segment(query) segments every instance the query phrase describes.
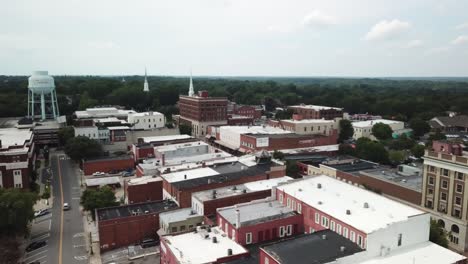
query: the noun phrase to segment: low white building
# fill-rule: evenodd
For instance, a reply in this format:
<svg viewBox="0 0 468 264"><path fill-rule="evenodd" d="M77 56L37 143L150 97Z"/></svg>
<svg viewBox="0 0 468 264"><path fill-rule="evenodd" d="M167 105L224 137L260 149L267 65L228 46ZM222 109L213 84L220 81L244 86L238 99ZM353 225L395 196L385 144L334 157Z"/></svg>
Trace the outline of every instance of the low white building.
<svg viewBox="0 0 468 264"><path fill-rule="evenodd" d="M162 113L149 111L151 112L133 113L128 114L128 120L127 118L128 123L132 126L134 130L151 130L165 127L165 117Z"/></svg>
<svg viewBox="0 0 468 264"><path fill-rule="evenodd" d="M362 137L370 138L371 139L375 139L375 138L372 134L372 129L374 125L378 123L382 123L390 126L390 127L394 132L400 130L404 129L404 122L392 120L383 119L379 119L377 120L373 120L354 122L352 124L354 131L353 138L356 140Z"/></svg>
<svg viewBox="0 0 468 264"><path fill-rule="evenodd" d="M105 127L89 126L77 126L79 127L74 127L74 133L75 137L80 136L88 137L88 138L99 141L103 143L109 142L110 140L110 133L109 129Z"/></svg>
<svg viewBox="0 0 468 264"><path fill-rule="evenodd" d="M338 130L338 123L341 118L333 120L319 119L307 119L295 120L295 119L275 121L276 120L272 120L268 123L271 125L300 135L310 135L317 134L330 135L333 130Z"/></svg>
<svg viewBox="0 0 468 264"><path fill-rule="evenodd" d="M136 111L132 110L128 110L118 109L115 107L97 107L95 108L87 108L86 110L80 111L75 111L74 115L75 115L77 119L89 119L100 118L115 117L121 119L125 119L127 118L129 114L136 113Z"/></svg>
<svg viewBox="0 0 468 264"><path fill-rule="evenodd" d="M219 129L219 135L220 141L223 145L228 146L233 149L240 148L241 144L241 135L244 134L266 134L264 135L273 134L287 134L292 132L282 129L269 126L220 126Z"/></svg>

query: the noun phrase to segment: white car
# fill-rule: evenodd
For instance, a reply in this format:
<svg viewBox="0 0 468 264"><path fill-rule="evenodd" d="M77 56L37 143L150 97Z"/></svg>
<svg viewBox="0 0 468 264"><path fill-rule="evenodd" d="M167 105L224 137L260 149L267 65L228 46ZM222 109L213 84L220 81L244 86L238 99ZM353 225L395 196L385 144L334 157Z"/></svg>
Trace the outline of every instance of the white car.
<svg viewBox="0 0 468 264"><path fill-rule="evenodd" d="M63 206L63 210L65 211L70 209L70 205L68 203L64 203Z"/></svg>

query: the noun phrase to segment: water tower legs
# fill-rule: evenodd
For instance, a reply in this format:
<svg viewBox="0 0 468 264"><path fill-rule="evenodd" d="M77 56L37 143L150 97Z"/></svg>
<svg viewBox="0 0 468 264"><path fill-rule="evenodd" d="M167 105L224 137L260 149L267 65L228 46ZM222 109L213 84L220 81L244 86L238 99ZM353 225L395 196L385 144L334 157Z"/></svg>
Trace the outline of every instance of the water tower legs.
<svg viewBox="0 0 468 264"><path fill-rule="evenodd" d="M41 93L41 120L45 120L46 118L45 102L45 98L44 93Z"/></svg>

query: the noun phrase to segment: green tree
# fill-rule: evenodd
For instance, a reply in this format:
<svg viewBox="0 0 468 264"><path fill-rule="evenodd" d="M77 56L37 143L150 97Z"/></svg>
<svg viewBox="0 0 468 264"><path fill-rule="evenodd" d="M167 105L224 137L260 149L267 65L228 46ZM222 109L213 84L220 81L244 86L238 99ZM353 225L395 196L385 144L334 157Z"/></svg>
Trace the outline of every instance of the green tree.
<svg viewBox="0 0 468 264"><path fill-rule="evenodd" d="M382 123L378 123L372 126L372 134L379 140L386 140L392 138L392 134L393 132L390 126L386 124Z"/></svg>
<svg viewBox="0 0 468 264"><path fill-rule="evenodd" d="M349 155L354 156L356 155L356 151L355 148L348 144L340 144L339 146L338 153L342 155Z"/></svg>
<svg viewBox="0 0 468 264"><path fill-rule="evenodd" d="M34 215L33 206L37 198L37 193L25 192L18 189L4 189L0 188L0 234L10 236L26 234L28 230L28 223L32 220Z"/></svg>
<svg viewBox="0 0 468 264"><path fill-rule="evenodd" d="M425 146L418 144L414 145L411 149L411 151L412 155L416 157L417 158L422 158L420 157L424 156L425 148Z"/></svg>
<svg viewBox="0 0 468 264"><path fill-rule="evenodd" d="M430 235L429 240L434 243L446 248L448 247L448 239L447 237L448 235L444 228L435 220L431 219L430 224Z"/></svg>
<svg viewBox="0 0 468 264"><path fill-rule="evenodd" d="M94 220L95 218L95 209L116 206L120 204L117 201L114 193L110 187L106 186L98 189L86 189L82 194L80 202L84 209L91 212Z"/></svg>
<svg viewBox="0 0 468 264"><path fill-rule="evenodd" d="M72 159L76 161L80 161L83 159L99 157L103 153L101 144L96 141L83 136L79 136L69 139L65 147L65 151L68 156Z"/></svg>
<svg viewBox="0 0 468 264"><path fill-rule="evenodd" d="M404 151L392 150L388 152L389 159L392 164L401 164L405 159L406 161L406 154Z"/></svg>
<svg viewBox="0 0 468 264"><path fill-rule="evenodd" d="M444 135L440 130L441 129L437 129L434 133L430 134L429 139L431 141L438 140L442 140L446 139L445 133Z"/></svg>
<svg viewBox="0 0 468 264"><path fill-rule="evenodd" d="M98 103L98 101L97 100L90 97L87 91L84 91L80 97L79 107L78 105L79 110L84 110L87 108L93 107L97 105Z"/></svg>
<svg viewBox="0 0 468 264"><path fill-rule="evenodd" d="M339 136L339 142L343 142L343 141L347 140L353 136L354 132L353 126L349 120L348 120L343 119L339 121L339 129L340 127Z"/></svg>
<svg viewBox="0 0 468 264"><path fill-rule="evenodd" d="M284 155L285 156L283 152L276 150L273 153L273 158L276 159L280 160L284 159Z"/></svg>
<svg viewBox="0 0 468 264"><path fill-rule="evenodd" d="M192 127L190 125L184 124L179 124L179 130L180 134L182 134L191 135L192 133Z"/></svg>
<svg viewBox="0 0 468 264"><path fill-rule="evenodd" d="M60 128L58 132L59 143L63 146L65 146L69 140L73 138L74 136L74 131L73 127L69 126L61 128Z"/></svg>
<svg viewBox="0 0 468 264"><path fill-rule="evenodd" d="M419 118L413 118L409 123L410 128L413 130L413 134L415 138L418 138L422 136L430 131L430 127L428 123L425 121Z"/></svg>
<svg viewBox="0 0 468 264"><path fill-rule="evenodd" d="M291 177L294 178L298 178L299 176L299 167L297 165L296 161L291 160L287 160L289 161L286 161L286 174Z"/></svg>
<svg viewBox="0 0 468 264"><path fill-rule="evenodd" d="M402 134L396 139L390 141L389 147L394 150L401 150L410 149L414 146L416 142L412 139L407 136L406 134Z"/></svg>
<svg viewBox="0 0 468 264"><path fill-rule="evenodd" d="M376 162L383 163L388 163L389 161L388 153L383 144L379 142L373 141L367 138L359 138L356 143L356 154L359 158Z"/></svg>

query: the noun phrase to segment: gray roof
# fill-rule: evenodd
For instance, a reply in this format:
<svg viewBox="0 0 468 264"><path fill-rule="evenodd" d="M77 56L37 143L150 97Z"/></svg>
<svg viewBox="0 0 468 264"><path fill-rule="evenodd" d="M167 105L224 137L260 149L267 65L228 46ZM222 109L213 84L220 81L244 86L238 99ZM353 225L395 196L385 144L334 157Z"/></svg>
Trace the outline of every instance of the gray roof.
<svg viewBox="0 0 468 264"><path fill-rule="evenodd" d="M468 126L468 116L466 115L458 115L451 117L447 116L443 116L435 117L432 121L431 119L430 125L434 128L438 128L438 125L440 125L435 119L439 120L442 124L442 126L447 127L462 127L467 128Z"/></svg>
<svg viewBox="0 0 468 264"><path fill-rule="evenodd" d="M133 213L142 214L151 214L158 213L170 210L177 208L177 204L170 200L165 200L163 201L140 203L128 205L112 207L102 208L96 210L99 222L100 221L115 219L122 218L132 216Z"/></svg>
<svg viewBox="0 0 468 264"><path fill-rule="evenodd" d="M363 251L357 244L330 230L324 230L313 233L287 239L264 246L263 248L270 256L274 256L279 263L286 264L313 264L328 263L340 258L354 254ZM340 250L342 246L345 247L343 252ZM322 236L326 237L324 240Z"/></svg>

